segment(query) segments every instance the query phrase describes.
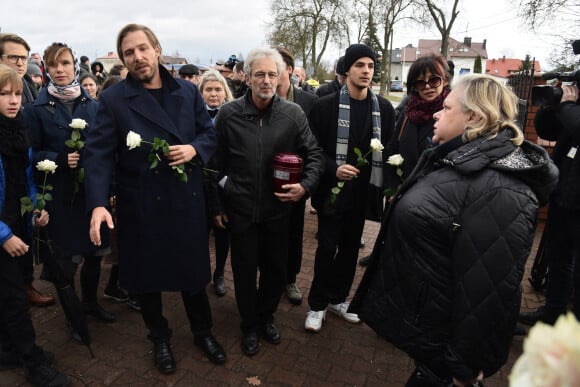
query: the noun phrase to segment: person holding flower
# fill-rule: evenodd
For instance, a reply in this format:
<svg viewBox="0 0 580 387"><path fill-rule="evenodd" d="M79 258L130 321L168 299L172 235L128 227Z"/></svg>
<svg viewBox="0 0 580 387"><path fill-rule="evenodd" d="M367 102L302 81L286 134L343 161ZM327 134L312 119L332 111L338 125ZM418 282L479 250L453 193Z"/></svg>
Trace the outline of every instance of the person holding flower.
<svg viewBox="0 0 580 387"><path fill-rule="evenodd" d="M84 156L84 144L86 133L93 125L97 109L98 103L91 98L78 82L78 68L71 48L62 43L53 43L46 48L44 56L49 82L41 91L38 99L24 110L24 116L30 130L34 157L34 161L48 159L60 166L51 177L53 200L46 205L52 216L52 221L46 230L54 242L62 251L69 277L69 281L73 284L77 265L84 259L80 275L80 280L83 306L86 313L103 322L114 322L117 318L99 305L97 298L97 291L101 270L101 258L110 252L108 244L108 230L102 229L106 241L102 246L96 247L92 244L88 235L90 218L85 209L85 191L83 181L85 163ZM73 337L78 338L77 334L73 331Z"/></svg>
<svg viewBox="0 0 580 387"><path fill-rule="evenodd" d="M474 74L459 77L443 104L443 109L435 113L433 142L438 145L423 152L413 172L407 176L385 215L370 262L351 304L350 311L414 360L416 367L406 386L472 386L497 372L506 362L520 306L522 276L535 234L538 207L546 203L558 180L558 172L544 148L524 140L523 133L516 123L517 97L505 86L490 76Z"/></svg>
<svg viewBox="0 0 580 387"><path fill-rule="evenodd" d="M363 44L355 44L346 49L343 63L347 81L340 91L322 98L314 106L309 117L311 127L324 151L325 169L319 188L312 196L312 205L317 209L318 223L318 246L316 252L314 274L308 300L310 307L305 323L305 330L312 332L320 332L327 310L352 323L359 323L359 317L349 312L346 300L353 282L362 233L366 218L377 220L381 218L383 211L383 192L384 154L382 144L389 140L393 129L394 110L390 102L372 92L370 86L376 63L376 54L371 48Z"/></svg>
<svg viewBox="0 0 580 387"><path fill-rule="evenodd" d="M195 344L215 364L224 364L227 355L212 333L212 314L206 290L211 274L205 203L202 180L202 168L212 157L216 148L216 136L203 99L195 85L182 79L173 78L161 63L161 45L154 32L145 25L129 24L122 28L117 37L117 53L129 72L126 79L99 95L99 109L94 127L89 131L86 146L86 164L87 209L92 213L90 231L91 240L97 246L104 244L101 228L104 222L109 228L116 227L108 209L109 195L108 187L114 174L116 184L117 228L119 256L119 286L138 297L144 322L150 332L148 338L153 342L154 364L161 373L168 374L176 371L176 364L171 347L172 331L167 320L163 315L162 292L179 290L188 317Z"/></svg>
<svg viewBox="0 0 580 387"><path fill-rule="evenodd" d="M410 67L407 78L407 95L396 108L395 130L393 135L385 147L385 153L387 157L398 156L394 162L388 160L385 172L385 194L388 201L395 194L406 176L410 175L423 151L433 146L433 113L441 110L443 101L450 91L449 84L452 77L448 63L442 55L430 55L418 58ZM359 260L360 266L367 266L371 255L367 255Z"/></svg>
<svg viewBox="0 0 580 387"><path fill-rule="evenodd" d="M24 367L27 381L36 386L68 386L71 382L70 378L53 368L54 354L45 351L36 344L36 335L29 311L30 306L26 294L20 261L25 260L32 261L30 248L31 238L31 212L21 212L21 198L26 197L33 203L36 198L36 188L32 177L30 143L21 111L23 83L18 73L4 64L0 64L0 243L1 247L0 252L0 347L2 355L0 362L0 370L9 367ZM42 209L35 218L34 227L45 227L48 222L48 213Z"/></svg>

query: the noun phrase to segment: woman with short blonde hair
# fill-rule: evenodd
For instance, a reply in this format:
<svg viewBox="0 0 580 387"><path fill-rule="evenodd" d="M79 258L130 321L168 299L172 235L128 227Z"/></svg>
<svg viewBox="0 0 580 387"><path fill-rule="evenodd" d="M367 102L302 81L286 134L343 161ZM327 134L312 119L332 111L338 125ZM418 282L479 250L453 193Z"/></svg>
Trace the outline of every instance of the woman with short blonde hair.
<svg viewBox="0 0 580 387"><path fill-rule="evenodd" d="M515 95L500 83L488 75L468 75L458 79L443 103L443 108L435 114L433 142L438 145L423 152L416 166L396 194L385 217L370 263L349 311L355 313L374 330L410 356L415 361L416 369L405 386L471 386L496 373L506 362L519 311L521 294L520 288L525 264L533 243L538 208L546 203L557 183L558 171L543 148L523 139L521 131L515 123L516 114Z"/></svg>

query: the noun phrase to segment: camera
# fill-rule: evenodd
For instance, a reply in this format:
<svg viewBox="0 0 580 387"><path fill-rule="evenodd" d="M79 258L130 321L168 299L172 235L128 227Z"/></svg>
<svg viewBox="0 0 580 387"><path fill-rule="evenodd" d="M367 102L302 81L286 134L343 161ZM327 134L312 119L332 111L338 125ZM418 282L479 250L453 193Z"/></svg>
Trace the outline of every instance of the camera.
<svg viewBox="0 0 580 387"><path fill-rule="evenodd" d="M532 86L532 104L536 106L551 106L559 104L563 93L561 87L557 87L546 85L541 86ZM556 79L561 82L566 82L575 84L577 87L580 82L580 70L574 70L576 71L562 72L551 72L543 74L542 78L546 80ZM574 55L580 55L580 40L576 40L571 43Z"/></svg>
<svg viewBox="0 0 580 387"><path fill-rule="evenodd" d="M538 106L547 106L559 104L563 93L561 87L545 85L532 87L532 104ZM577 85L580 83L580 70L574 70L576 71L564 72L552 72L543 74L541 78L549 80L552 79L557 79L561 82L571 82Z"/></svg>

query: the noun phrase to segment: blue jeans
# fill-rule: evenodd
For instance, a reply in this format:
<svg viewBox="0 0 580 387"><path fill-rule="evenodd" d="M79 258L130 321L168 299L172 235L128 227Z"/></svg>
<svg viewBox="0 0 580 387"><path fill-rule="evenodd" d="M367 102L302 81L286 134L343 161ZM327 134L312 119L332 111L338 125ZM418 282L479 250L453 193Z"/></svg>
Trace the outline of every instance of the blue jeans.
<svg viewBox="0 0 580 387"><path fill-rule="evenodd" d="M546 314L560 314L565 313L573 290L574 294L573 312L578 320L580 316L580 211L563 208L553 201L550 203L547 223L546 246L546 251L548 262L548 273L546 295Z"/></svg>

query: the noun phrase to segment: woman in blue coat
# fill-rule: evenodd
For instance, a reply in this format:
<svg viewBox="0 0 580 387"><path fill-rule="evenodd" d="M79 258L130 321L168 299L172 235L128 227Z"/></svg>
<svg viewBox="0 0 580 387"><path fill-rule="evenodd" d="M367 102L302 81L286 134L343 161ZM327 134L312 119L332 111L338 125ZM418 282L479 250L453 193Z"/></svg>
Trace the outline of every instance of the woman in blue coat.
<svg viewBox="0 0 580 387"><path fill-rule="evenodd" d="M48 228L48 234L61 250L67 262L76 263L70 265L70 279L72 284L77 263L84 259L80 277L83 304L85 312L104 322L113 322L117 318L97 304L97 290L100 273L101 258L110 251L108 241L101 247L95 247L88 238L89 218L85 209L85 192L82 181L84 171L83 158L84 148L76 149L65 143L73 137L72 123L74 118L83 126L81 119L86 123L86 127L75 131L80 134L79 141L84 141L86 133L93 124L98 105L84 90L77 81L78 71L71 48L61 43L53 43L44 51L44 61L48 69L49 84L43 89L34 104L27 106L24 115L30 131L35 161L47 159L55 162L59 167L51 178L53 200L47 203L47 207L53 218Z"/></svg>

